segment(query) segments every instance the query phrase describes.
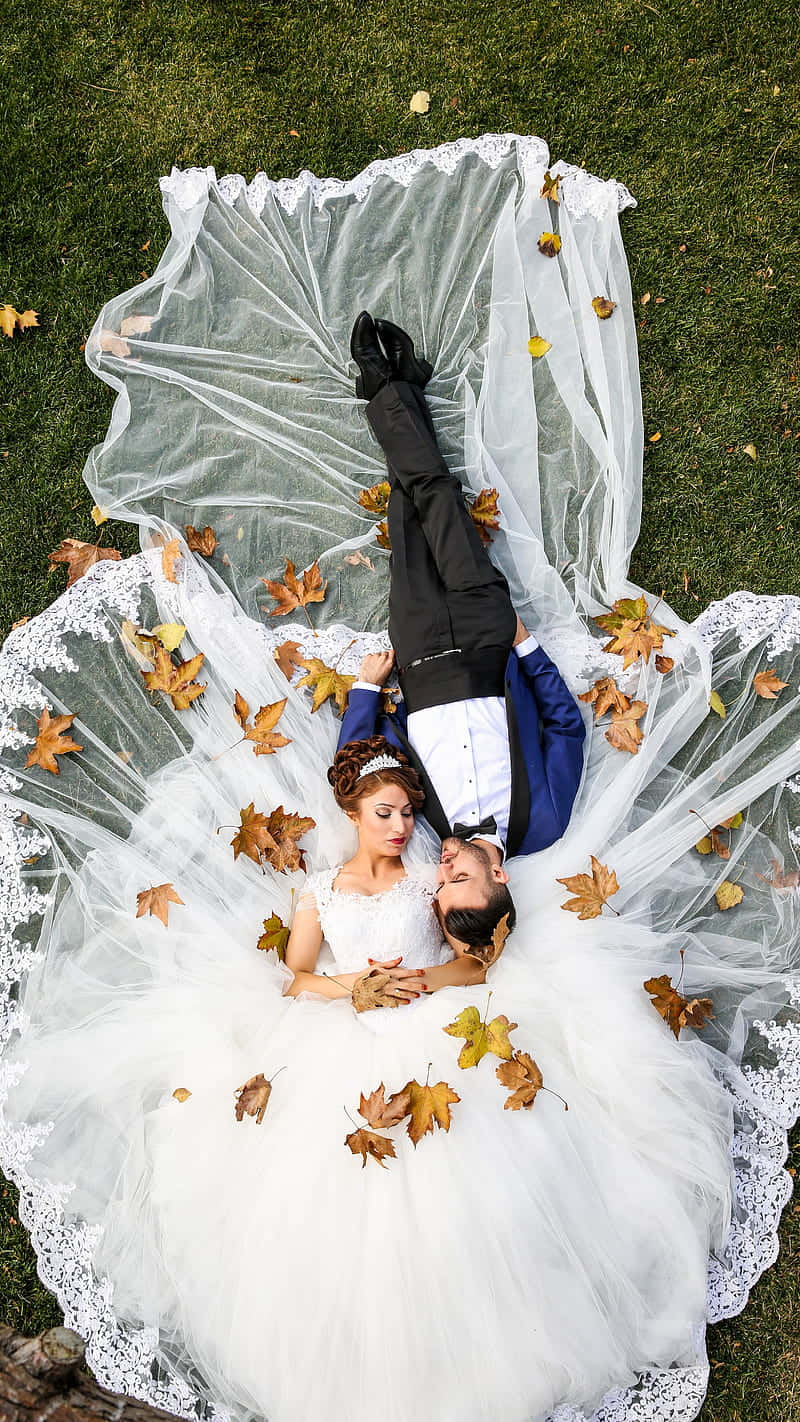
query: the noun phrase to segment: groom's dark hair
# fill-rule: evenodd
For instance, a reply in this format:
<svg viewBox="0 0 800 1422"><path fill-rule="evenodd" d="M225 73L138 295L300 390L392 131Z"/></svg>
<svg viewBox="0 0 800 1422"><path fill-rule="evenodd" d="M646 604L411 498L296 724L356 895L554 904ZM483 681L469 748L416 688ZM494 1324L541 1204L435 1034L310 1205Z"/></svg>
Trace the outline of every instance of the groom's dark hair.
<svg viewBox="0 0 800 1422"><path fill-rule="evenodd" d="M513 930L516 920L516 908L506 883L493 882L490 888L488 902L484 908L453 908L443 915L444 926L448 934L471 947L478 948L485 947L491 943L494 931L504 915L508 915L508 931Z"/></svg>

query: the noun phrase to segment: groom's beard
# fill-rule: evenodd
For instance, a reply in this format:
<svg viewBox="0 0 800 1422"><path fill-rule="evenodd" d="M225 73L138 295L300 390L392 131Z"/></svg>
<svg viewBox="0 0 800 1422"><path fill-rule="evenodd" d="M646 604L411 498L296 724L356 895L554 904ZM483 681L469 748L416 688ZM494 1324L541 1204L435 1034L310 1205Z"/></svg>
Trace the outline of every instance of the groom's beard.
<svg viewBox="0 0 800 1422"><path fill-rule="evenodd" d="M476 867L480 865L484 866L487 872L491 869L492 861L490 856L483 846L474 841L465 841L456 836L449 836L442 841L442 851L448 850L453 851L459 850L467 854L475 863Z"/></svg>

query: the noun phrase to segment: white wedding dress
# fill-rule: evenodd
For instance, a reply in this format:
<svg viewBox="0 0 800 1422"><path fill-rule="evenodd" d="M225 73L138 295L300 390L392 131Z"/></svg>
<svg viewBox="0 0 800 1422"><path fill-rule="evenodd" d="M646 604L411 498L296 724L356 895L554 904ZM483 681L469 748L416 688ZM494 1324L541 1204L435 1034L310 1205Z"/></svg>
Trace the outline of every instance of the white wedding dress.
<svg viewBox="0 0 800 1422"><path fill-rule="evenodd" d="M625 671L592 617L644 591L627 578L641 510L642 420L632 296L618 219L631 193L558 160L561 202L540 195L550 155L539 137L490 134L376 163L348 183L307 174L277 183L194 169L161 180L171 235L152 277L106 304L85 347L88 366L118 391L106 440L90 452L84 478L102 512L140 523L142 552L93 566L48 607L10 633L0 654L4 997L0 1070L0 1165L15 1184L40 1267L100 1382L186 1417L270 1422L452 1419L462 1422L688 1422L700 1409L708 1381L705 1324L743 1309L750 1287L776 1256L778 1219L791 1192L786 1135L800 1107L800 599L736 592L687 623L660 600L670 672L639 660ZM577 695L606 674L648 707L636 755L614 749L586 703L586 768L565 835L547 850L509 863L519 922L481 988L444 989L397 1009L356 1013L349 1001L285 996L288 968L257 942L273 912L288 922L299 894L314 893L327 939L318 970L345 972L402 951L410 966L446 957L430 914L433 838L420 821L406 853L407 880L374 900L330 890L355 842L325 780L340 724L328 704L311 714L309 693L287 681L271 654L285 640L351 674L365 651L386 645L387 557L374 516L358 497L386 471L354 394L347 339L361 307L404 324L436 368L426 393L445 455L470 494L497 488L501 523L491 546L522 615ZM411 1143L404 1122L391 1128L395 1158L362 1161L344 1142L361 1124L359 1095L427 1079L455 1092L450 1125ZM546 1086L529 1109L507 1110L495 1055L461 1070L462 1040L442 1030L469 1004L483 1013L513 1021L512 1044L536 1059ZM142 681L150 665L129 632L173 621L186 628L175 661L202 651L202 694L182 711ZM310 815L305 866L282 874L231 849L243 810ZM675 1038L643 990L646 978L681 974L684 994L713 998L712 1020ZM301 570L319 558L326 600L277 619L263 580L281 578L287 556ZM620 889L593 920L565 911L564 877L589 871L592 855L615 871ZM279 728L291 743L256 757L233 710L237 690L252 710L286 697ZM43 708L69 716L78 750L58 756L59 774L27 763ZM263 1120L235 1118L236 1090L260 1071L274 1082ZM705 830L740 812L726 858L694 849ZM175 885L167 923L137 909L137 894L163 882ZM754 677L771 666L786 684L773 700L758 696ZM215 550L190 552L186 525L215 529ZM721 911L714 892L726 878L743 888L742 902ZM161 561L164 538L180 541L173 579ZM561 233L557 258L538 250L542 231ZM591 308L598 294L617 302L609 320ZM552 343L541 359L526 348L535 333Z"/></svg>

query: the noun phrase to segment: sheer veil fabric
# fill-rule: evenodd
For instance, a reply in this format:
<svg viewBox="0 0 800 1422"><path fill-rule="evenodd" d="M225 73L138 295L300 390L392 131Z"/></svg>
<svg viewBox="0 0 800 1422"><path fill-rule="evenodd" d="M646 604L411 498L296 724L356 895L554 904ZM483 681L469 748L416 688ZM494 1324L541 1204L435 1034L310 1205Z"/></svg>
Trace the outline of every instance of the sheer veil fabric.
<svg viewBox="0 0 800 1422"><path fill-rule="evenodd" d="M701 1031L683 1030L675 1051L709 1064L730 1098L732 1201L726 1237L708 1254L706 1316L691 1321L692 1355L621 1380L601 1399L555 1399L550 1422L663 1422L696 1417L708 1386L705 1324L742 1311L750 1288L777 1255L777 1225L793 1184L783 1164L800 1097L800 599L735 592L689 622L627 575L641 514L643 434L635 322L619 214L637 204L626 187L551 158L541 137L491 133L373 163L354 179L252 179L192 167L160 179L170 236L153 276L105 305L85 346L88 367L117 392L106 438L89 453L83 477L102 511L140 525L141 553L94 566L42 612L8 634L0 656L3 905L0 1166L20 1188L20 1215L34 1242L40 1275L87 1344L87 1358L101 1383L186 1417L247 1419L252 1413L211 1381L170 1313L170 1280L158 1255L158 1203L146 1197L149 1122L168 1121L187 1051L231 1054L257 1030L267 982L278 995L289 970L254 945L272 911L287 919L305 875L264 871L229 847L242 806L311 814L317 825L303 840L311 870L339 864L354 846L325 781L339 726L328 705L312 716L307 693L286 682L271 653L285 639L351 673L365 650L385 646L389 555L360 493L383 479L386 467L354 394L348 335L361 308L403 324L436 369L426 391L443 452L470 496L495 487L502 517L491 546L522 616L577 695L605 674L647 707L637 754L614 750L589 712L585 773L565 836L544 853L511 862L512 889L532 943L537 920L566 941L584 937L615 971L679 978L686 996L712 996L714 1016ZM182 712L142 683L147 663L122 631L126 619L146 629L171 620L186 625L180 656L203 652L203 695ZM672 671L639 660L625 672L592 617L641 592L664 626ZM328 591L306 622L276 618L262 578L281 578L286 557L301 571L318 558ZM591 854L615 871L620 887L600 919L585 924L558 910L568 895L556 879L589 870ZM281 728L292 742L274 755L253 757L231 710L236 689L255 707L287 696ZM59 774L25 764L42 708L75 717L69 729L82 750L59 758ZM135 912L138 891L169 879L184 902L170 909L169 927ZM106 1242L134 1200L140 1232L114 1278ZM726 857L694 849L706 829L742 812ZM198 1009L212 991L239 1004L228 1036ZM121 1065L145 1046L158 1068L139 1093ZM185 525L212 526L220 543L208 558L187 548ZM430 862L436 843L420 824L408 853L409 867ZM759 696L753 678L770 666L785 685L773 699ZM714 895L724 879L741 885L743 900L723 912ZM175 582L164 576L160 546L180 539ZM135 1278L151 1309L137 1313L122 1280ZM546 170L561 177L559 202L540 196ZM555 258L538 250L543 231L561 236ZM591 307L597 295L617 303L607 320ZM551 343L540 359L527 351L531 335ZM181 1005L187 1041L169 1038ZM714 690L726 705L724 718L708 706Z"/></svg>

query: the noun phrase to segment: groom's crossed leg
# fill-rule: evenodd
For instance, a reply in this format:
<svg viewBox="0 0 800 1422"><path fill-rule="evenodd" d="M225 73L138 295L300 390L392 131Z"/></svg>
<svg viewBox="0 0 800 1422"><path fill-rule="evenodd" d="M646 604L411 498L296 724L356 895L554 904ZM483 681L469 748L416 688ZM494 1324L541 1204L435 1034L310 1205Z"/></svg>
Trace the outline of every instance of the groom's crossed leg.
<svg viewBox="0 0 800 1422"><path fill-rule="evenodd" d="M447 468L437 442L425 397L419 388L400 380L387 382L366 405L367 418L386 455L392 492L389 503L388 526L392 550L389 630L405 690L407 685L414 701L420 674L411 664L433 657L423 669L426 703L474 695L502 694L503 669L516 632L516 618L505 577L492 563L466 506L460 482Z"/></svg>

